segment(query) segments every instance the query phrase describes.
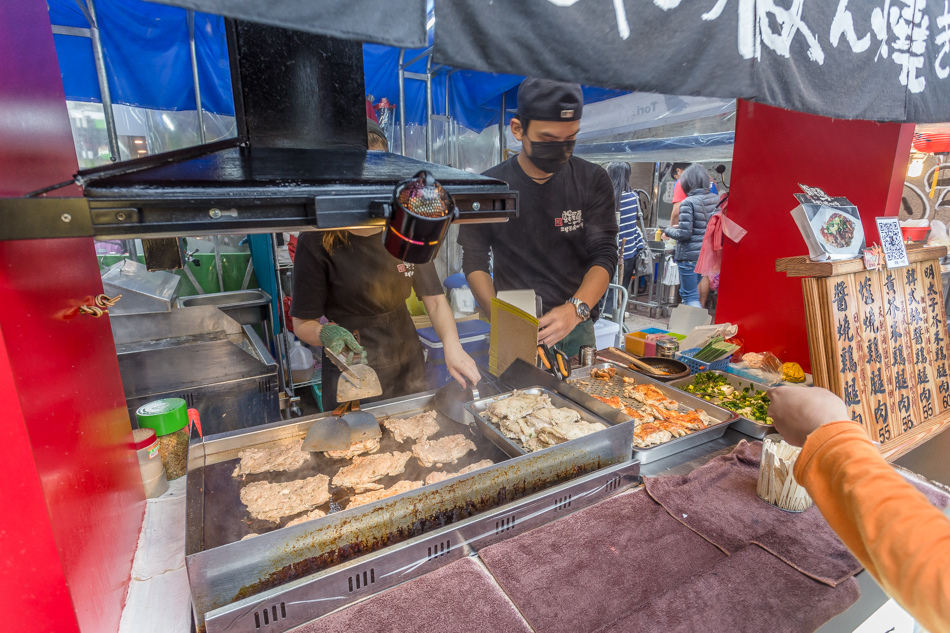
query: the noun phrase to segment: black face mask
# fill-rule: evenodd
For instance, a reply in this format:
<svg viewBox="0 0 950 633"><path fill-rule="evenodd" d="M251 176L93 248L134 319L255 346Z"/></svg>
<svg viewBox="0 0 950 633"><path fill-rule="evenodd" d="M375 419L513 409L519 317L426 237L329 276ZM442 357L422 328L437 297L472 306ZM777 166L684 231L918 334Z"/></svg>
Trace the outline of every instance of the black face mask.
<svg viewBox="0 0 950 633"><path fill-rule="evenodd" d="M537 168L545 173L553 174L559 171L569 160L572 155L575 144L574 140L568 141L530 142L531 152L526 154L530 160Z"/></svg>

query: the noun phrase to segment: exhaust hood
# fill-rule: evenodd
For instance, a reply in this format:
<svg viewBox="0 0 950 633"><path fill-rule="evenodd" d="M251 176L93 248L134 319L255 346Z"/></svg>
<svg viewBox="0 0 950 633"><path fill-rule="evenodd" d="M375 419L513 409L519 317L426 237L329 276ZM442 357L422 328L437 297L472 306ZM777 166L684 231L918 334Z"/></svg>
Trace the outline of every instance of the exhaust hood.
<svg viewBox="0 0 950 633"><path fill-rule="evenodd" d="M371 206L391 200L395 185L425 169L452 195L459 210L457 222L498 222L516 216L517 195L503 181L386 152L367 150L362 43L248 22L227 19L229 53L238 135L232 139L80 171L75 182L84 188L85 199L12 199L0 201L1 239L90 235L101 239L284 231L310 228L327 229L384 223L371 214ZM69 214L61 212L68 200Z"/></svg>

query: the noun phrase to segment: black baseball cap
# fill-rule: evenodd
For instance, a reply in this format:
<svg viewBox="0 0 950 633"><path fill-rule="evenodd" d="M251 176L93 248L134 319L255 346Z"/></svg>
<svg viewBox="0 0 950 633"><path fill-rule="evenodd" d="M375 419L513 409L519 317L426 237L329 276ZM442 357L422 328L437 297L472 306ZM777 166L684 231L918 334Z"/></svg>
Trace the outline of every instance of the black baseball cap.
<svg viewBox="0 0 950 633"><path fill-rule="evenodd" d="M583 94L580 84L535 78L527 78L520 84L517 95L518 101L517 113L519 117L529 120L550 121L575 121L581 119L583 104Z"/></svg>

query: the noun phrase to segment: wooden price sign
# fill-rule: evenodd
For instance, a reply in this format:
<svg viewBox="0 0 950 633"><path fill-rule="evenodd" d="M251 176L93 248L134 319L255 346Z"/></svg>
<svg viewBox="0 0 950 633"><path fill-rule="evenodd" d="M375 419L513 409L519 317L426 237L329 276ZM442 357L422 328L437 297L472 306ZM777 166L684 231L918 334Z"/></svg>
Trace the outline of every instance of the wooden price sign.
<svg viewBox="0 0 950 633"><path fill-rule="evenodd" d="M882 453L889 459L895 459L918 445L950 422L950 348L938 258L946 255L946 248L910 247L907 251L909 266L894 269L866 270L861 259L838 262L813 262L804 256L777 260L776 269L792 277L802 277L811 364L815 384L833 391L845 401L852 419L863 425L872 439L881 444Z"/></svg>

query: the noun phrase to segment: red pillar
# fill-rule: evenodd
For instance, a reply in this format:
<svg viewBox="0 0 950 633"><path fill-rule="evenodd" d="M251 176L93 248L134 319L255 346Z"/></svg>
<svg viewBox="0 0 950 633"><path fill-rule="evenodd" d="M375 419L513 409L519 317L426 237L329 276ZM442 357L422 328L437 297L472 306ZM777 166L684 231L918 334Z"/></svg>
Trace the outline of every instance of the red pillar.
<svg viewBox="0 0 950 633"><path fill-rule="evenodd" d="M131 433L109 320L76 315L75 306L103 291L92 238L0 242L0 293L5 307L0 311L0 402L4 407L0 426L0 615L4 630L95 633L117 631L144 509L144 496L135 455L131 448ZM71 178L77 166L46 4L41 0L0 3L0 196L14 196ZM60 195L79 196L78 188L61 189Z"/></svg>
<svg viewBox="0 0 950 633"><path fill-rule="evenodd" d="M799 183L822 188L830 195L847 197L860 210L868 244L878 241L874 216L897 215L915 125L841 120L795 112L739 100L728 215L749 232L738 245L725 239L716 321L738 323L747 351L771 351L784 361L798 361L806 370L810 367L801 281L775 271L775 259L808 254L806 245L789 213L798 204L792 194L800 192Z"/></svg>

